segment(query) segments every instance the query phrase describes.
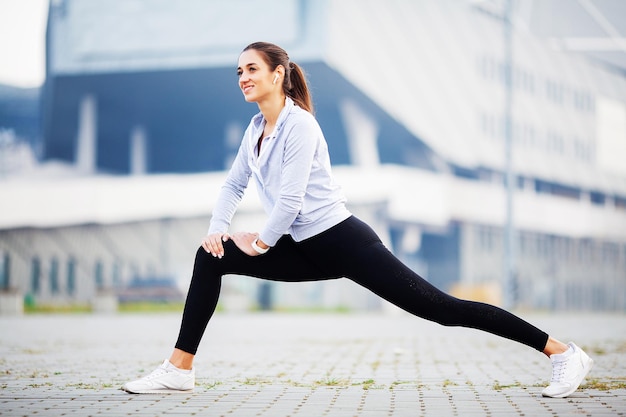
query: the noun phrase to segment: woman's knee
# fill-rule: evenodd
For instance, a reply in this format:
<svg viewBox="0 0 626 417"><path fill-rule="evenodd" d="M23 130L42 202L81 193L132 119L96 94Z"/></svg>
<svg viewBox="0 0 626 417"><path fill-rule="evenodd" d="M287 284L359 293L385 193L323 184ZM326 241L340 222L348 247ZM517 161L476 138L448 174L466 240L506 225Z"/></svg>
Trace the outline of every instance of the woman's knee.
<svg viewBox="0 0 626 417"><path fill-rule="evenodd" d="M241 261L250 258L249 256L244 254L235 244L232 240L224 241L224 256L221 258L213 255L200 246L196 252L194 269L200 269L206 273L216 274L221 276L225 274L229 271L238 269L241 264Z"/></svg>
<svg viewBox="0 0 626 417"><path fill-rule="evenodd" d="M200 260L204 260L204 259L207 255L211 256L211 254L207 252L206 251L202 246L199 246L199 247L196 252L195 259L197 263L199 259Z"/></svg>
<svg viewBox="0 0 626 417"><path fill-rule="evenodd" d="M195 256L194 267L194 271L218 271L218 258L207 252L205 250L201 245L197 251Z"/></svg>

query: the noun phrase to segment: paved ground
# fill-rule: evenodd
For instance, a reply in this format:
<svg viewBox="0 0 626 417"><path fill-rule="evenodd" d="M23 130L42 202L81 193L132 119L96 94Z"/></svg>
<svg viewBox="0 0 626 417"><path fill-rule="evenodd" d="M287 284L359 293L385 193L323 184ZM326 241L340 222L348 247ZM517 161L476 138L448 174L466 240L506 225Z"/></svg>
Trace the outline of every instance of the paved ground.
<svg viewBox="0 0 626 417"><path fill-rule="evenodd" d="M87 315L0 317L0 416L190 416L360 416L577 416L626 415L626 315L554 315L522 314L525 318L561 339L574 340L594 357L596 364L585 386L568 399L545 399L539 393L550 377L549 361L540 354L523 346L475 330L446 328L405 315L353 314L343 315L262 314L236 315L223 313L214 318L198 352L196 389L193 394L165 395L129 395L118 389L124 382L149 372L168 356L178 328L179 316L175 314L97 316Z"/></svg>

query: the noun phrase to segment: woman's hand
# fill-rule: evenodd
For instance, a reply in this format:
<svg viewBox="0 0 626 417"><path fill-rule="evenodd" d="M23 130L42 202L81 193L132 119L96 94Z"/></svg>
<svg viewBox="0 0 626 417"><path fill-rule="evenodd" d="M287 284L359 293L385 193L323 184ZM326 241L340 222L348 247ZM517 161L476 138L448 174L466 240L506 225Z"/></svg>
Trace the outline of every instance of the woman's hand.
<svg viewBox="0 0 626 417"><path fill-rule="evenodd" d="M255 256L260 255L251 245L254 240L258 238L258 233L240 232L232 234L231 238L236 245L241 251L250 256Z"/></svg>
<svg viewBox="0 0 626 417"><path fill-rule="evenodd" d="M215 257L222 258L224 254L223 242L226 242L230 237L228 233L221 233L217 232L206 236L202 240L202 246L206 252L211 254Z"/></svg>

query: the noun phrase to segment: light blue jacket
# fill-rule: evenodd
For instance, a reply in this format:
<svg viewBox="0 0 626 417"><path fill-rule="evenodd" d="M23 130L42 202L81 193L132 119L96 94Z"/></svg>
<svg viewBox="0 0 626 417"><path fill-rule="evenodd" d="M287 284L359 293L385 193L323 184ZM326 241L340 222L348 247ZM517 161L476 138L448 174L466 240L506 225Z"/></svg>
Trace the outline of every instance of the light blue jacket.
<svg viewBox="0 0 626 417"><path fill-rule="evenodd" d="M296 241L301 241L320 233L348 218L351 214L345 206L346 200L341 189L333 180L327 144L320 127L313 115L297 106L290 98L286 98L285 106L280 113L274 131L262 141L261 154L257 157L256 146L266 124L261 112L254 116L245 132L240 148L218 197L211 219L209 233L227 232L232 218L252 175L256 183L260 199L268 218L259 236L264 243L273 247L281 236L287 233Z"/></svg>

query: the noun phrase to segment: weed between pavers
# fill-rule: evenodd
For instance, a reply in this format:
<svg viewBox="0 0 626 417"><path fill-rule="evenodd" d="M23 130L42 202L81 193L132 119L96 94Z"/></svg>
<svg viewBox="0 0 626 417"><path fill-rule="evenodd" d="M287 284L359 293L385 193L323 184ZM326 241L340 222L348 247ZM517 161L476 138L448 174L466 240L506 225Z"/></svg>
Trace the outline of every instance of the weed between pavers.
<svg viewBox="0 0 626 417"><path fill-rule="evenodd" d="M386 389L393 390L403 385L418 389L423 389L428 387L428 385L418 381L404 380L400 380L394 381L389 384L378 384L372 378L356 382L348 378L341 378L327 377L322 379L316 380L311 383L307 383L296 381L289 379L280 381L262 378L247 378L244 380L238 380L237 382L244 385L260 385L285 384L294 387L306 388L331 387L340 388L361 387L365 390L376 389ZM432 384L431 387L440 387L445 388L450 387L459 386L460 384L447 378L439 384ZM518 387L525 387L520 383L516 383L507 385L503 385L496 381L492 387L495 390ZM209 389L213 389L224 383L217 381L212 383L207 383L199 385ZM473 387L475 383L468 381L464 384L469 387ZM536 386L544 386L539 384Z"/></svg>
<svg viewBox="0 0 626 417"><path fill-rule="evenodd" d="M443 382L443 387L454 386L458 386L458 384L453 381L449 380L450 379L445 379Z"/></svg>
<svg viewBox="0 0 626 417"><path fill-rule="evenodd" d="M340 379L329 377L326 378L321 380L314 381L314 385L325 386L347 386L351 385L349 379Z"/></svg>
<svg viewBox="0 0 626 417"><path fill-rule="evenodd" d="M498 381L495 381L492 387L494 390L499 391L510 388L519 388L523 387L522 384L518 382L511 384L504 385L499 383Z"/></svg>
<svg viewBox="0 0 626 417"><path fill-rule="evenodd" d="M353 383L352 386L357 386L362 385L363 390L376 389L383 389L386 387L383 385L377 385L373 379L370 379L363 381L360 383Z"/></svg>
<svg viewBox="0 0 626 417"><path fill-rule="evenodd" d="M608 391L618 389L626 389L626 377L617 377L615 378L595 379L591 379L581 386L582 389L593 389L603 391Z"/></svg>
<svg viewBox="0 0 626 417"><path fill-rule="evenodd" d="M215 381L211 383L205 383L201 384L202 387L206 389L214 389L218 387L218 386L223 384L219 381Z"/></svg>
<svg viewBox="0 0 626 417"><path fill-rule="evenodd" d="M621 354L626 353L626 342L621 341L615 344L613 343L605 343L601 345L589 345L581 346L581 348L589 353L594 356L601 356L613 354Z"/></svg>
<svg viewBox="0 0 626 417"><path fill-rule="evenodd" d="M269 379L257 378L247 378L243 381L239 381L243 384L246 385L264 385L273 383L273 380Z"/></svg>
<svg viewBox="0 0 626 417"><path fill-rule="evenodd" d="M619 389L626 389L626 377L617 377L613 378L606 378L602 379L596 378L587 380L587 382L581 385L579 389L589 389L603 391L609 391ZM497 391L513 388L522 388L533 387L540 388L544 387L548 384L547 382L528 385L522 384L517 382L512 384L503 385L497 381L493 384L492 388Z"/></svg>
<svg viewBox="0 0 626 417"><path fill-rule="evenodd" d="M37 388L50 387L54 385L50 382L46 382L44 383L32 383L27 385L28 387L33 388Z"/></svg>
<svg viewBox="0 0 626 417"><path fill-rule="evenodd" d="M63 388L62 386L61 389L66 388L85 389L94 390L106 389L115 387L116 386L112 383L101 383L103 382L95 383L88 383L80 382L76 383L70 383L66 384Z"/></svg>
<svg viewBox="0 0 626 417"><path fill-rule="evenodd" d="M237 380L238 383L249 386L260 385L268 385L276 383L286 384L295 387L306 387L310 388L325 387L333 387L344 388L357 386L361 386L364 390L373 389L385 389L386 385L376 384L374 379L369 379L359 382L355 382L346 378L340 378L329 377L317 380L310 383L304 383L291 380L291 379L279 381L265 378L247 378L243 380ZM211 383L207 383L200 385L208 389L212 389L223 383L219 381ZM399 384L405 382L397 382Z"/></svg>
<svg viewBox="0 0 626 417"><path fill-rule="evenodd" d="M49 376L47 373L37 370L35 370L26 377L33 378L49 378Z"/></svg>

